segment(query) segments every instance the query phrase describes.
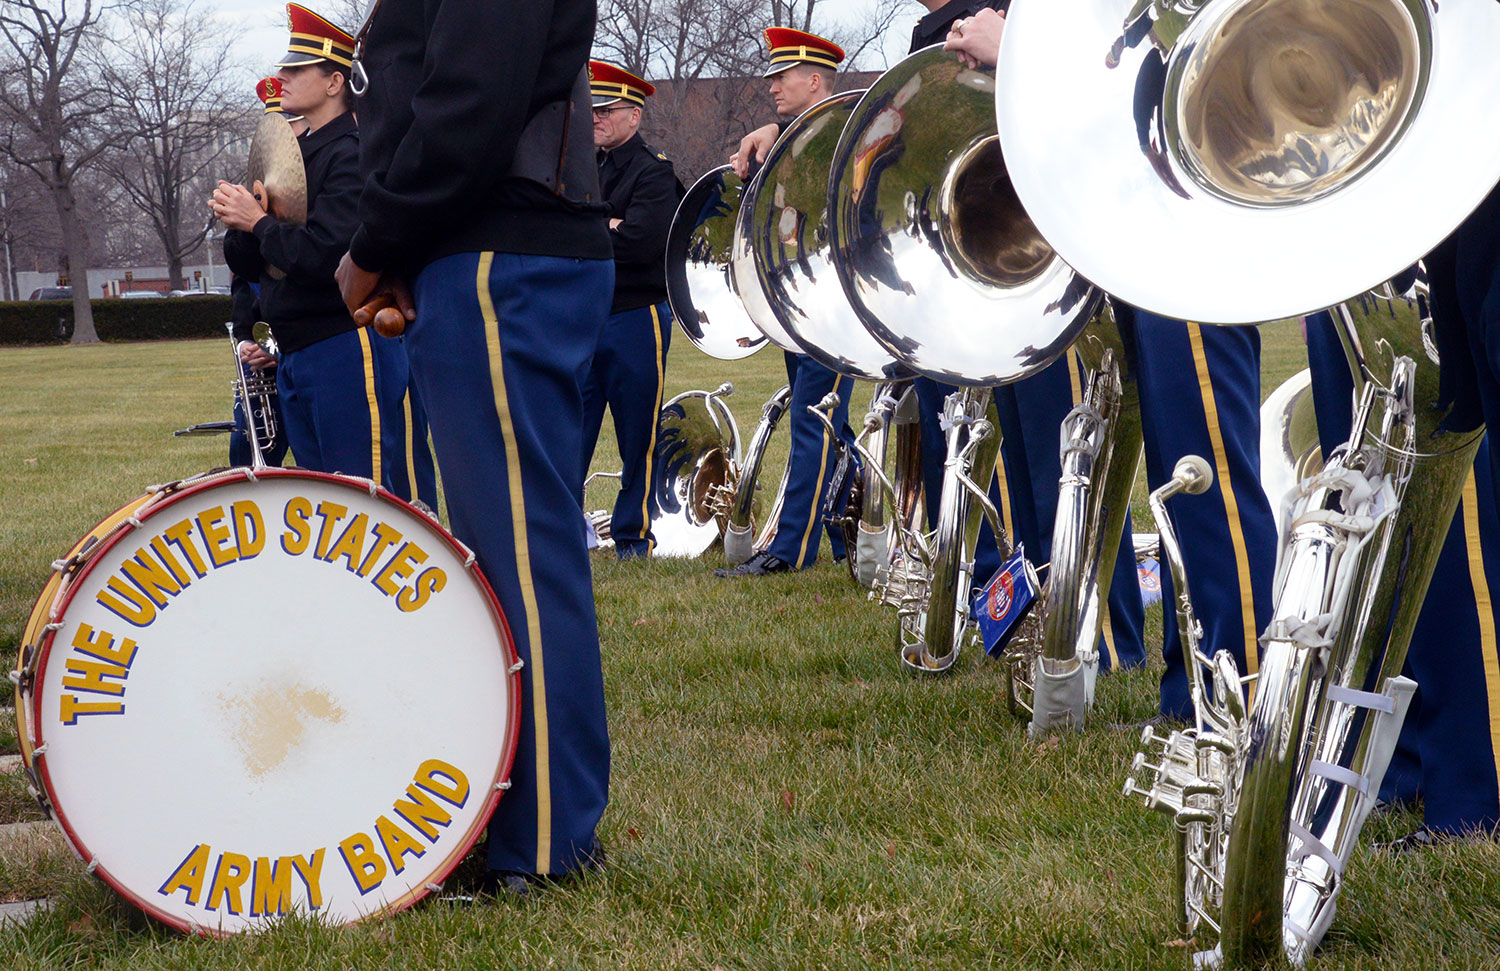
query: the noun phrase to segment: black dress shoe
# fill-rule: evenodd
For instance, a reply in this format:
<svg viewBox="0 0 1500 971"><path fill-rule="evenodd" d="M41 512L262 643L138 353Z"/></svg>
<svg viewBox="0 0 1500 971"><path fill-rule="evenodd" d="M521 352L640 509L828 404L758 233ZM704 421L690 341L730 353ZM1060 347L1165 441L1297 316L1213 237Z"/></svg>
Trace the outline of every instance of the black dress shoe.
<svg viewBox="0 0 1500 971"><path fill-rule="evenodd" d="M714 570L714 576L722 578L731 577L760 576L793 571L794 567L789 563L764 550L755 554L742 564L733 568L722 568Z"/></svg>
<svg viewBox="0 0 1500 971"><path fill-rule="evenodd" d="M1425 850L1457 842L1462 838L1454 834L1438 832L1424 826L1408 834L1388 842L1375 844L1375 849L1393 854L1401 854Z"/></svg>

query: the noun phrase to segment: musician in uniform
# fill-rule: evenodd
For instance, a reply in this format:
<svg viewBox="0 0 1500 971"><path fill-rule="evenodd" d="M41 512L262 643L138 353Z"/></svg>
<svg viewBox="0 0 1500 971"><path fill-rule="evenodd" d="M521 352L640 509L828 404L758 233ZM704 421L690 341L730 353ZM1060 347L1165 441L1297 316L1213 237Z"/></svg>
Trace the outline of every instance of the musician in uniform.
<svg viewBox="0 0 1500 971"><path fill-rule="evenodd" d="M853 439L846 426L853 379L839 375L806 354L784 353L791 396L787 418L792 433L784 498L772 543L735 568L715 570L715 577L756 576L808 568L816 562L820 539L820 523L839 448L821 421L807 411L834 390L840 400L832 415L832 423L846 442ZM730 162L742 176L748 171L748 146L757 145L834 92L835 70L845 55L838 45L817 35L788 28L773 27L764 31L770 58L765 75L780 123L765 126L746 136ZM846 553L839 529L827 528L834 560L841 560Z"/></svg>
<svg viewBox="0 0 1500 971"><path fill-rule="evenodd" d="M253 336L254 324L261 319L257 285L232 272L230 289L232 336L241 359L239 368L261 372L276 367L276 360L255 344ZM253 458L243 402L236 393L233 411L234 427L230 436L229 461L231 466L250 466ZM268 466L281 467L288 449L279 394L269 398L277 428L282 430L272 443L262 443L262 458ZM281 83L276 77L267 77L256 83L256 93L264 108L264 114L284 117Z"/></svg>
<svg viewBox="0 0 1500 971"><path fill-rule="evenodd" d="M583 385L582 471L588 473L607 404L613 416L622 472L609 530L619 559L649 556L655 541L649 526L659 510L651 486L658 417L664 389L664 369L673 320L665 291L665 254L668 229L684 190L667 158L645 143L638 131L646 99L655 91L654 86L626 70L601 61L589 61L593 122L601 191L610 211L608 223L615 259L615 283L609 318Z"/></svg>
<svg viewBox="0 0 1500 971"><path fill-rule="evenodd" d="M589 84L585 70L596 18L593 0L492 4L442 0L382 0L363 29L361 66L369 80L360 104L363 132L357 230L336 275L350 311L383 296L402 308L411 367L429 417L454 535L471 548L502 605L522 661L519 739L508 788L490 822L486 853L496 887L522 894L540 877L566 875L602 862L595 829L607 802L610 762L600 650L580 496L583 403L580 385L605 325L614 290L614 256L592 151Z"/></svg>
<svg viewBox="0 0 1500 971"><path fill-rule="evenodd" d="M1486 436L1465 484L1410 642L1402 673L1418 683L1379 796L1388 803L1422 802L1423 827L1391 844L1396 849L1416 848L1478 831L1493 831L1500 819L1500 663L1497 659L1497 600L1490 591L1500 577L1500 529L1490 443ZM1442 362L1444 390L1453 397L1444 424L1456 430L1478 428L1483 419L1454 279L1454 237L1428 257L1434 327ZM1329 312L1308 315L1305 325L1319 442L1324 456L1348 440L1352 424L1354 386L1345 351Z"/></svg>
<svg viewBox="0 0 1500 971"><path fill-rule="evenodd" d="M288 442L299 467L364 477L392 487L391 467L404 461L403 393L407 383L407 364L399 342L381 339L356 325L340 297L333 273L354 232L359 188L358 135L348 83L354 40L345 31L303 6L287 4L290 36L288 55L278 65L284 111L302 114L309 128L298 140L306 173L307 217L305 225L286 224L269 215L247 187L221 182L213 195L213 211L227 228L224 253L233 273L248 283L259 283L259 306L281 349L277 382ZM242 360L253 366L265 366L265 354L250 341L241 345Z"/></svg>
<svg viewBox="0 0 1500 971"><path fill-rule="evenodd" d="M1180 458L1193 453L1207 459L1215 476L1211 489L1198 496L1177 495L1167 503L1176 524L1198 616L1204 629L1199 648L1207 656L1228 649L1245 675L1258 672L1258 635L1269 622L1277 540L1274 519L1259 479L1260 338L1255 327L1218 327L1168 319L1115 301L1116 315L1127 343L1134 348L1148 486L1154 489L1168 479ZM1194 713L1175 610L1163 610L1163 655L1166 666L1161 683L1160 714L1164 719L1190 721ZM977 63L992 64L997 60L1004 22L1002 15L987 9L955 22L945 45ZM1175 602L1170 575L1162 571L1163 604Z"/></svg>

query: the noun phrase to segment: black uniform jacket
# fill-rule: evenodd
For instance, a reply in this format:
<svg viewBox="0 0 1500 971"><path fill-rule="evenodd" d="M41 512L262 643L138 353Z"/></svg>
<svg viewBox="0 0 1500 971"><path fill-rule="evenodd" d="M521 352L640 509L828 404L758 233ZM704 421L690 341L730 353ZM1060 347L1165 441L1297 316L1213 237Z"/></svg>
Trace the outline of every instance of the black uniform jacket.
<svg viewBox="0 0 1500 971"><path fill-rule="evenodd" d="M347 310L333 276L357 225L359 133L353 113L346 113L299 138L307 178L308 218L304 227L279 222L268 214L249 232L230 230L225 237L225 259L234 274L247 282L260 282L259 302L262 316L271 326L281 351L291 352L357 327ZM285 272L284 278L276 279L264 270L267 264Z"/></svg>
<svg viewBox="0 0 1500 971"><path fill-rule="evenodd" d="M573 204L537 182L508 177L522 128L544 106L567 98L587 60L594 32L595 0L382 0L366 35L362 62L370 83L357 108L362 119L360 226L351 247L352 260L364 269L413 273L437 258L458 253L488 251L605 259L612 255L602 203Z"/></svg>
<svg viewBox="0 0 1500 971"><path fill-rule="evenodd" d="M614 295L611 314L656 304L666 299L665 252L670 223L684 191L669 160L645 143L638 134L613 150L599 152L599 174L601 190L609 208L609 218L623 221L610 231L616 267Z"/></svg>
<svg viewBox="0 0 1500 971"><path fill-rule="evenodd" d="M913 53L926 47L944 42L953 22L958 19L972 16L982 9L990 8L1003 12L1008 9L1010 0L951 0L945 5L923 17L914 28L909 53Z"/></svg>
<svg viewBox="0 0 1500 971"><path fill-rule="evenodd" d="M233 325L232 335L237 344L242 341L253 340L253 329L256 322L261 319L257 295L249 282L236 274L231 277L231 321Z"/></svg>

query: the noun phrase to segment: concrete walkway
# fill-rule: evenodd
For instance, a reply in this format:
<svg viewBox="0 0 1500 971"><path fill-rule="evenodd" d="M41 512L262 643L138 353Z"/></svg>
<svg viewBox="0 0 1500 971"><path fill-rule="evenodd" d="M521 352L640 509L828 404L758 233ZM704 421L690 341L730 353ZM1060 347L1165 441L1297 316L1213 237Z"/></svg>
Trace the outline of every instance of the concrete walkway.
<svg viewBox="0 0 1500 971"><path fill-rule="evenodd" d="M37 916L51 909L53 905L49 899L42 899L0 904L0 927L10 923L17 925L24 925Z"/></svg>

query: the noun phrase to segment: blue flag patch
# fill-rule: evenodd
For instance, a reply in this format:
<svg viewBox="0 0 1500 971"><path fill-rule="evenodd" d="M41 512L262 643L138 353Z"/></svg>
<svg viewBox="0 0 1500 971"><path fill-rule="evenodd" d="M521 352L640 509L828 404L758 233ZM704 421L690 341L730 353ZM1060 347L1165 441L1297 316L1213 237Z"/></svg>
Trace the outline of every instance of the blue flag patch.
<svg viewBox="0 0 1500 971"><path fill-rule="evenodd" d="M1023 545L1018 544L1013 555L1001 567L994 576L974 597L971 607L982 636L986 652L993 657L999 657L1020 621L1024 618L1036 598L1035 576L1026 561Z"/></svg>

